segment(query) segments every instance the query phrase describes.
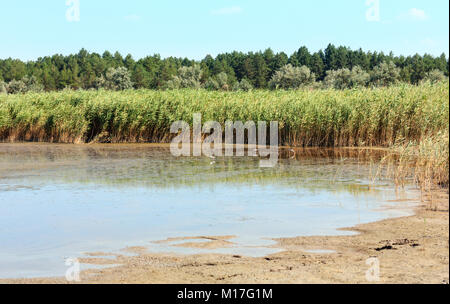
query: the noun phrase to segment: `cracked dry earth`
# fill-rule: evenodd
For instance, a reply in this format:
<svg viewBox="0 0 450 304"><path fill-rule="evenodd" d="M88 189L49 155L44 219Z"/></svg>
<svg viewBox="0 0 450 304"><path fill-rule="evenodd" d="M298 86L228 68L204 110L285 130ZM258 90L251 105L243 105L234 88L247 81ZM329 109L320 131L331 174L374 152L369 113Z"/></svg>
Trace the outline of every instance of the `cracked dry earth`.
<svg viewBox="0 0 450 304"><path fill-rule="evenodd" d="M449 283L449 236L448 193L437 211L429 211L424 207L418 208L414 216L386 220L357 226L352 228L344 229L360 233L352 236L320 236L277 239L277 247L284 248L282 252L259 258L241 256L210 254L188 255L155 254L138 247L126 249L138 255L134 256L105 253L92 253L86 258L79 259L83 263L112 266L108 268L83 271L81 275L82 283L367 283L366 274L370 266L366 264L367 259L374 257L378 258L380 267L380 283ZM65 278L43 278L39 279L0 280L0 283L66 283ZM227 237L202 237L209 240L218 241L219 246L231 238ZM323 249L335 251L326 253L308 253L307 249ZM107 255L116 257L112 259L101 258ZM217 247L212 243L211 248Z"/></svg>

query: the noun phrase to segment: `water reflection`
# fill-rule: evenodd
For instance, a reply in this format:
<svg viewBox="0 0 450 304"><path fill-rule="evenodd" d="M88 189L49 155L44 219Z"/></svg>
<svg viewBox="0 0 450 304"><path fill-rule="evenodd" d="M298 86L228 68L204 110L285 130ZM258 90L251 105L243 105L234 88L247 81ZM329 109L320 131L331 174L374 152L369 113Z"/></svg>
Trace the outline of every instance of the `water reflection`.
<svg viewBox="0 0 450 304"><path fill-rule="evenodd" d="M165 187L170 188L183 186L208 187L218 184L227 184L235 186L245 186L257 184L264 185L275 183L281 186L298 187L313 189L329 188L333 183L333 190L351 191L355 193L369 191L368 183L372 182L373 172L377 167L376 163L383 155L381 151L374 153L367 150L345 149L280 149L280 159L276 168L260 168L258 157L220 157L212 164L208 157L192 157L176 158L171 155L167 146L141 145L123 145L87 146L23 144L25 145L3 145L0 150L0 177L4 180L28 183L87 183L107 185L118 187Z"/></svg>

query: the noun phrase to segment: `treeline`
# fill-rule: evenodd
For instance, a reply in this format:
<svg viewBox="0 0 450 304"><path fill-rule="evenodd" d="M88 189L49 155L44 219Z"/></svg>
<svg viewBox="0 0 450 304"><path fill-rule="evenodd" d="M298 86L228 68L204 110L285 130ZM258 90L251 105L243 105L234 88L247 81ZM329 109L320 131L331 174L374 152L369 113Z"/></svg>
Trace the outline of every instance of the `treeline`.
<svg viewBox="0 0 450 304"><path fill-rule="evenodd" d="M321 82L337 88L351 87L353 84L366 85L372 81L381 84L385 80L379 78L380 74L408 83L417 84L429 77L449 76L449 62L445 54L435 57L430 55L398 56L381 52L367 52L330 44L325 50L312 53L304 46L289 56L283 52L275 53L270 49L260 52L235 52L220 54L214 58L209 55L200 61L171 57L163 59L158 55L149 56L136 61L130 54L124 57L118 52L114 54L107 51L102 54L90 53L83 49L77 54L65 56L61 55L39 58L35 61L24 62L17 59L0 60L0 91L23 92L32 89L50 91L61 90L66 88L77 89L107 88L112 89L140 88L155 89L200 86L213 89L288 88L310 83Z"/></svg>

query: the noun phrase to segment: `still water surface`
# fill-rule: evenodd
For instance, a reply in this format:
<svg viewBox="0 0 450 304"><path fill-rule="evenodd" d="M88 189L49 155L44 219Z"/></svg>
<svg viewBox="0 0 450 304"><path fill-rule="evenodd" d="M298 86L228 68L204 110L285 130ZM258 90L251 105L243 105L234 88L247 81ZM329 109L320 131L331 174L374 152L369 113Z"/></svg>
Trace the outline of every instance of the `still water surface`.
<svg viewBox="0 0 450 304"><path fill-rule="evenodd" d="M196 253L213 252L262 256L279 250L268 247L274 243L269 238L309 235L326 235L349 234L336 229L388 218L412 214L416 194L408 190L399 192L389 180L378 179L374 182L372 177L377 168L377 156L349 150L311 150L282 151L278 165L273 168L259 168L259 158L246 157L218 158L213 162L207 157L174 158L167 147L151 145L90 145L0 144L0 278L63 276L67 268L64 262L67 257L81 257L84 253L98 251L122 253L120 249L129 246L144 246L154 252ZM190 236L217 236L235 235L232 247L210 250L179 247L155 242L171 237Z"/></svg>

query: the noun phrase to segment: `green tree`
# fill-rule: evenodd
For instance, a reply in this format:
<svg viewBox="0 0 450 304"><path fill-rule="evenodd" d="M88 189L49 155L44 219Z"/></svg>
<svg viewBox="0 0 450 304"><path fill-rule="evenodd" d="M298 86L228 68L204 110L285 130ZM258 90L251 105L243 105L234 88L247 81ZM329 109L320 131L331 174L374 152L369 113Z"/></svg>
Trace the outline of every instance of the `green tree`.
<svg viewBox="0 0 450 304"><path fill-rule="evenodd" d="M102 74L97 80L97 88L103 88L111 90L123 90L130 89L134 86L131 80L131 75L129 71L124 67L120 67L116 68L109 68L106 73L104 78Z"/></svg>
<svg viewBox="0 0 450 304"><path fill-rule="evenodd" d="M169 80L170 81L177 73L177 69L176 64L171 58L164 60L162 64L158 73L157 87L161 88L165 86Z"/></svg>
<svg viewBox="0 0 450 304"><path fill-rule="evenodd" d="M389 62L383 62L378 65L374 69L372 77L372 83L377 86L388 86L397 82L400 78L400 69L396 67L396 65L391 61Z"/></svg>
<svg viewBox="0 0 450 304"><path fill-rule="evenodd" d="M220 89L225 90L229 90L229 87L228 76L225 72L221 72L215 77Z"/></svg>
<svg viewBox="0 0 450 304"><path fill-rule="evenodd" d="M447 59L445 53L442 53L439 57L435 59L435 69L437 69L443 72L444 74L444 75L448 76L448 68Z"/></svg>
<svg viewBox="0 0 450 304"><path fill-rule="evenodd" d="M310 72L309 68L305 66L299 67L295 67L290 64L287 64L274 74L268 86L272 89L297 89L303 86L311 84L315 81L315 75Z"/></svg>
<svg viewBox="0 0 450 304"><path fill-rule="evenodd" d="M254 81L255 87L260 88L265 88L267 85L267 78L269 74L269 70L267 65L262 54L258 53L256 53L254 59L254 71L255 69Z"/></svg>
<svg viewBox="0 0 450 304"><path fill-rule="evenodd" d="M138 64L136 64L133 69L132 72L131 80L133 83L135 88L139 89L142 88L150 88L151 86L151 80L148 73L142 65Z"/></svg>
<svg viewBox="0 0 450 304"><path fill-rule="evenodd" d="M438 69L435 69L427 73L426 74L424 78L421 82L429 82L433 84L436 83L446 80L447 76L446 78L445 73Z"/></svg>
<svg viewBox="0 0 450 304"><path fill-rule="evenodd" d="M167 81L167 89L194 88L196 89L201 88L201 75L202 71L199 65L195 65L190 67L186 66L180 67L178 71L178 75L172 77L172 80Z"/></svg>
<svg viewBox="0 0 450 304"><path fill-rule="evenodd" d="M331 70L335 70L339 69L338 57L336 48L333 44L329 44L325 50L324 55L325 59L325 63L326 69L327 71Z"/></svg>
<svg viewBox="0 0 450 304"><path fill-rule="evenodd" d="M26 89L26 92L41 92L44 90L44 86L40 83L39 83L38 79L34 76L25 76L22 80L22 81L25 85Z"/></svg>
<svg viewBox="0 0 450 304"><path fill-rule="evenodd" d="M304 46L300 48L297 53L297 61L300 67L301 66L307 66L309 69L311 66L312 57L307 47Z"/></svg>
<svg viewBox="0 0 450 304"><path fill-rule="evenodd" d="M251 82L244 78L240 82L236 82L234 86L233 87L233 91L250 91L254 88L253 87L251 83Z"/></svg>
<svg viewBox="0 0 450 304"><path fill-rule="evenodd" d="M427 71L422 57L417 54L412 57L411 62L411 70L412 68L411 77L411 82L414 84L418 84L425 76Z"/></svg>
<svg viewBox="0 0 450 304"><path fill-rule="evenodd" d="M7 94L7 86L5 82L4 81L0 81L0 94Z"/></svg>
<svg viewBox="0 0 450 304"><path fill-rule="evenodd" d="M347 68L340 69L333 71L327 71L327 75L324 81L326 87L338 89L344 89L358 87L362 87L367 85L370 79L370 75L366 72L359 66L355 66L351 71Z"/></svg>
<svg viewBox="0 0 450 304"><path fill-rule="evenodd" d="M9 94L14 94L25 93L27 92L27 88L25 83L21 80L16 80L12 79L8 84L6 89Z"/></svg>
<svg viewBox="0 0 450 304"><path fill-rule="evenodd" d="M316 76L318 81L319 80L323 79L323 77L325 70L325 65L319 53L314 53L312 57L311 58L311 72L313 72Z"/></svg>
<svg viewBox="0 0 450 304"><path fill-rule="evenodd" d="M205 82L204 87L205 89L210 90L219 90L220 88L220 86L218 82L212 77L211 77Z"/></svg>
<svg viewBox="0 0 450 304"><path fill-rule="evenodd" d="M267 77L270 76L272 76L275 71L271 69L273 68L273 62L275 58L275 55L273 51L269 48L264 51L263 56L265 62L267 67Z"/></svg>
<svg viewBox="0 0 450 304"><path fill-rule="evenodd" d="M271 62L269 67L271 71L271 72L269 76L270 80L274 73L279 70L288 63L288 57L286 53L282 52L276 54Z"/></svg>

